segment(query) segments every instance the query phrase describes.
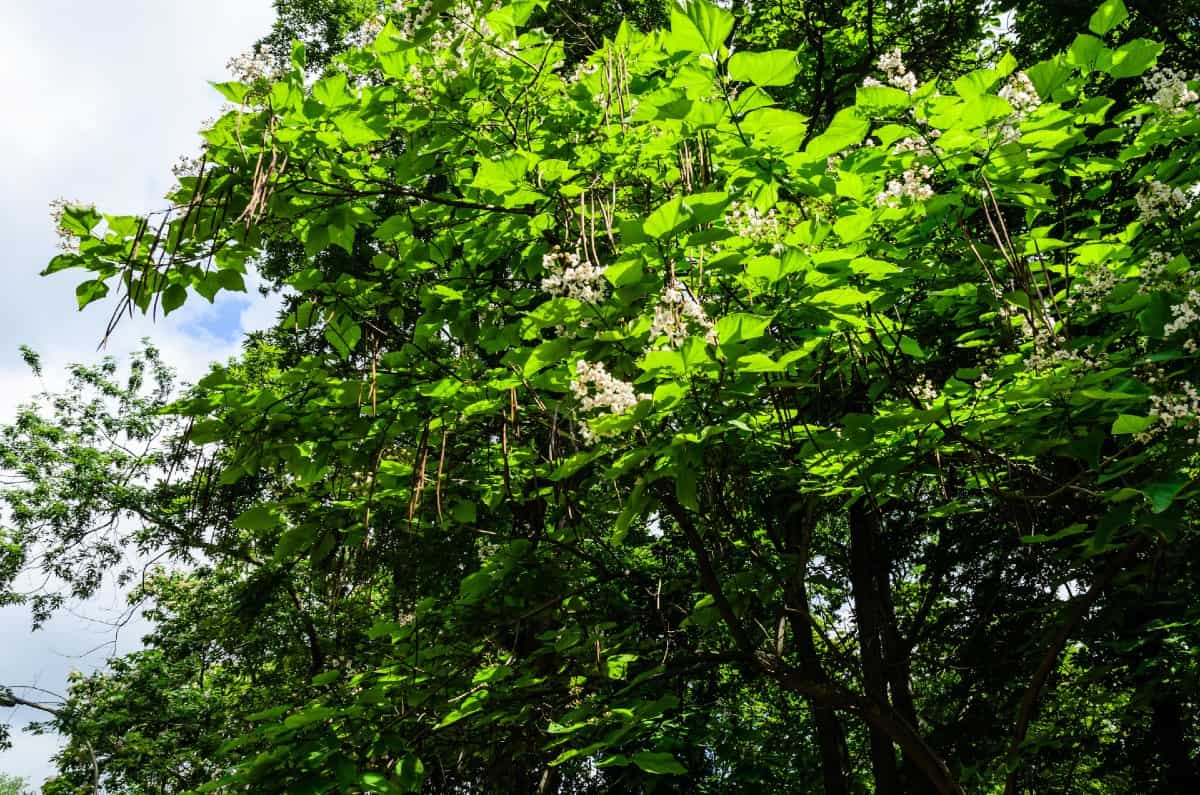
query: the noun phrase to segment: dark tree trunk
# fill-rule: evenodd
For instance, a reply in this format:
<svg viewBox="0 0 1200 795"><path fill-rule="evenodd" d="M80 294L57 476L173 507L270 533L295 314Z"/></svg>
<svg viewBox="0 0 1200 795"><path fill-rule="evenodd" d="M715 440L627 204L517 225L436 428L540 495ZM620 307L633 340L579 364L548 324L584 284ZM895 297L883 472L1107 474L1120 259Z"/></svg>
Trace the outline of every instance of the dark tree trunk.
<svg viewBox="0 0 1200 795"><path fill-rule="evenodd" d="M886 613L878 586L877 565L881 554L878 523L867 505L861 500L850 507L849 515L850 549L850 569L859 642L864 691L867 698L886 708L890 703L887 692L888 681L883 652L883 638ZM877 795L898 795L901 791L893 742L886 733L873 725L869 731L871 757Z"/></svg>

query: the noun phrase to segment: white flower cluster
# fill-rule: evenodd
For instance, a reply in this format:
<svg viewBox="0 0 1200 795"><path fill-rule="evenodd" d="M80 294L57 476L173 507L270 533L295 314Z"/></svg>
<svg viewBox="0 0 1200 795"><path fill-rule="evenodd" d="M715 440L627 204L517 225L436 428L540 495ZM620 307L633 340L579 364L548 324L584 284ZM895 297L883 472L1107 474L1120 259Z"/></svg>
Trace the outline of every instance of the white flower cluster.
<svg viewBox="0 0 1200 795"><path fill-rule="evenodd" d="M519 42L493 42L496 36L484 18L492 6L491 0L478 0L474 2L460 2L443 15L423 48L432 56L432 67L412 66L408 70L409 90L417 99L430 99L433 95L433 87L437 82L450 83L471 68L471 56L481 42L487 42L489 55L495 58L508 58L508 51L518 48ZM411 40L418 28L426 24L433 17L433 6L427 1L403 21L400 34Z"/></svg>
<svg viewBox="0 0 1200 795"><path fill-rule="evenodd" d="M367 48L373 45L387 23L387 17L383 14L377 14L370 17L362 23L358 30L350 34L347 38L347 43L354 47Z"/></svg>
<svg viewBox="0 0 1200 795"><path fill-rule="evenodd" d="M1175 426L1181 424L1190 429L1195 429L1200 423L1200 392L1189 382L1181 382L1178 387L1180 394L1174 396L1168 395L1151 395L1149 414L1156 423L1134 437L1139 442L1145 443ZM1193 443L1200 444L1200 432L1192 439Z"/></svg>
<svg viewBox="0 0 1200 795"><path fill-rule="evenodd" d="M1066 300L1069 309L1079 305L1089 306L1091 312L1095 313L1100 311L1103 302L1115 287L1119 281L1112 268L1100 265L1083 271L1077 275L1071 286L1071 290Z"/></svg>
<svg viewBox="0 0 1200 795"><path fill-rule="evenodd" d="M192 158L181 154L176 163L172 165L171 170L176 179L181 179L187 177L199 177L202 158Z"/></svg>
<svg viewBox="0 0 1200 795"><path fill-rule="evenodd" d="M1052 371L1062 367L1096 368L1101 364L1090 350L1074 350L1066 348L1066 338L1060 334L1050 332L1040 328L1033 336L1033 350L1026 358L1027 367L1035 372ZM1022 326L1026 333L1033 331L1022 317ZM1048 323L1054 324L1052 317Z"/></svg>
<svg viewBox="0 0 1200 795"><path fill-rule="evenodd" d="M765 215L760 213L755 207L738 202L733 202L726 217L726 222L729 229L739 236L761 243L766 242L778 242L780 235L780 224L774 208L769 209Z"/></svg>
<svg viewBox="0 0 1200 795"><path fill-rule="evenodd" d="M919 84L913 72L907 69L903 61L902 51L897 47L880 56L876 66L887 75L887 83L894 87L899 88L911 94L915 92ZM883 85L877 80L869 77L863 80L863 87Z"/></svg>
<svg viewBox="0 0 1200 795"><path fill-rule="evenodd" d="M1188 85L1189 78L1185 74L1162 66L1143 78L1143 84L1146 90L1152 94L1151 102L1164 112L1177 113L1187 110L1190 105L1200 102L1200 95Z"/></svg>
<svg viewBox="0 0 1200 795"><path fill-rule="evenodd" d="M914 395L921 401L927 404L931 403L937 399L939 395L939 391L927 376L921 376L915 380L912 388Z"/></svg>
<svg viewBox="0 0 1200 795"><path fill-rule="evenodd" d="M918 164L904 171L902 180L890 180L885 190L877 195L876 204L881 207L899 208L902 199L907 198L915 202L927 200L933 196L933 189L927 182L932 176L932 170L928 165Z"/></svg>
<svg viewBox="0 0 1200 795"><path fill-rule="evenodd" d="M1041 99L1033 83L1024 71L1018 71L1010 77L1006 84L998 92L999 97L1008 101L1019 118L1024 119L1041 105Z"/></svg>
<svg viewBox="0 0 1200 795"><path fill-rule="evenodd" d="M541 289L553 295L569 297L587 303L597 303L605 299L607 288L603 268L588 261L581 262L579 255L573 252L564 252L556 248L542 257L542 263L548 275L541 281Z"/></svg>
<svg viewBox="0 0 1200 795"><path fill-rule="evenodd" d="M638 395L631 384L620 380L611 375L602 363L593 364L580 359L576 364L576 378L571 381L570 388L573 395L580 403L580 409L586 412L597 411L620 415L632 409L647 396ZM584 424L581 429L581 435L585 443L590 444L594 443L598 437L588 425Z"/></svg>
<svg viewBox="0 0 1200 795"><path fill-rule="evenodd" d="M263 80L271 79L275 73L275 67L268 54L260 50L252 49L230 59L226 66L228 71L238 83L253 84Z"/></svg>
<svg viewBox="0 0 1200 795"><path fill-rule="evenodd" d="M917 136L912 136L901 139L893 145L892 154L897 155L907 153L914 153L920 156L931 156L939 152L937 145L931 141L940 137L942 131L935 129L929 129L927 137Z"/></svg>
<svg viewBox="0 0 1200 795"><path fill-rule="evenodd" d="M407 40L411 40L416 30L426 23L433 14L434 9L432 0L426 0L413 12L405 17L400 30L403 37ZM397 0L394 7L397 12L404 12L406 3L402 0Z"/></svg>
<svg viewBox="0 0 1200 795"><path fill-rule="evenodd" d="M1012 75L1008 81L998 92L999 97L1006 100L1013 107L1013 112L1000 127L1001 139L1008 144L1020 139L1020 123L1026 119L1028 115L1037 109L1041 103L1040 97L1033 83L1025 72L1021 71Z"/></svg>
<svg viewBox="0 0 1200 795"><path fill-rule="evenodd" d="M1160 250L1150 251L1140 270L1142 285L1142 292L1149 292L1149 288L1153 286L1164 286L1167 267L1174 258L1171 254Z"/></svg>
<svg viewBox="0 0 1200 795"><path fill-rule="evenodd" d="M1188 292L1183 301L1173 306L1171 310L1172 314L1172 320L1164 325L1163 332L1165 336L1171 336L1186 329L1200 320L1200 290L1193 289ZM1189 339L1185 344L1185 348L1190 352L1195 352L1197 345L1195 340Z"/></svg>
<svg viewBox="0 0 1200 795"><path fill-rule="evenodd" d="M1189 195L1179 188L1174 188L1152 177L1139 191L1136 198L1142 221L1146 223L1152 222L1164 214L1171 215L1188 207L1192 203Z"/></svg>
<svg viewBox="0 0 1200 795"><path fill-rule="evenodd" d="M95 210L95 205L77 201L70 201L63 198L58 198L50 202L51 217L54 223L55 230L58 240L56 245L59 250L70 253L79 253L79 240L76 234L65 228L63 224L63 217L67 207L84 207L90 210Z"/></svg>
<svg viewBox="0 0 1200 795"><path fill-rule="evenodd" d="M678 348L692 333L692 329L697 328L704 331L706 340L713 345L717 343L716 330L702 306L680 281L674 279L665 286L659 297L649 335L652 342L665 335L668 339L667 347Z"/></svg>

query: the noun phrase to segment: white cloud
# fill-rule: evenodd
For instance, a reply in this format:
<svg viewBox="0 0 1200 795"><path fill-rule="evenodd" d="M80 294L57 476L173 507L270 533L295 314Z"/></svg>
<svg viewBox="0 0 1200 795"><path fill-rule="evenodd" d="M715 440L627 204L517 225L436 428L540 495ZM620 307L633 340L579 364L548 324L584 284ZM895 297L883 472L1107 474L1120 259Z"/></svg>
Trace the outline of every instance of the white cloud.
<svg viewBox="0 0 1200 795"><path fill-rule="evenodd" d="M77 312L73 288L82 275L68 271L45 279L36 275L54 254L55 236L48 214L48 202L59 197L89 201L108 211L138 213L159 207L173 179L169 168L179 155L196 153L199 122L216 114L223 100L205 81L225 79L224 63L268 31L273 17L270 0L108 0L99 3L76 0L0 0L6 42L0 49L0 96L5 97L5 115L0 127L0 278L0 421L8 421L14 408L44 386L27 371L16 346L27 343L42 355L46 388L62 387L66 363L95 361L111 303ZM218 327L234 318L245 328L267 326L273 318L274 307L252 290L244 297L222 297L215 308L196 296L168 319L125 319L105 351L119 356L138 346L141 337L150 336L185 379L196 380L211 362L237 353L237 337ZM0 684L37 685L60 692L70 669L94 670L111 650L84 654L111 637L111 629L70 614L59 615L42 633L28 634L28 615L20 609L0 609ZM50 773L49 759L59 744L55 737L37 737L17 732L15 750L0 754L0 770L40 780ZM104 618L121 600L116 592L76 609L79 615ZM142 630L136 621L124 629L118 651L134 649ZM15 717L14 729L35 717L26 711Z"/></svg>

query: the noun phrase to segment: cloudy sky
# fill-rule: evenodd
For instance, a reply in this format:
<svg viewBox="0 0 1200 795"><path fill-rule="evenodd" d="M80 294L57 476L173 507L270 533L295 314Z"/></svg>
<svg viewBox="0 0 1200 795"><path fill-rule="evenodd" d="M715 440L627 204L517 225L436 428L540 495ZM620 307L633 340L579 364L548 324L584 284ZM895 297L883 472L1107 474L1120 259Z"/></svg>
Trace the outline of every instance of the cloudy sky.
<svg viewBox="0 0 1200 795"><path fill-rule="evenodd" d="M49 201L61 197L92 202L103 210L135 214L159 207L173 180L169 167L180 155L197 153L199 122L216 114L222 100L205 81L224 79L224 63L268 31L272 18L271 0L37 0L0 0L5 35L0 45L0 229L3 287L0 291L0 423L10 420L15 406L28 400L41 388L60 386L65 364L94 361L111 305L96 305L78 313L73 289L80 276L69 271L45 279L36 275L55 252L55 236L48 214ZM126 651L137 646L138 628L130 625L118 635L103 623L123 607L115 591L62 615L42 632L31 634L26 610L0 607L0 685L41 687L61 693L69 670L94 671L114 649ZM214 307L195 297L167 320L124 322L105 351L121 357L149 335L186 380L195 380L210 362L234 354L242 331L266 326L273 317L273 305L254 295L219 299ZM15 749L0 753L0 771L27 777L36 784L50 772L49 760L58 740L15 732ZM17 350L24 343L41 353L45 370L44 385L28 373ZM36 716L29 712L5 710L0 718L18 729ZM17 690L30 698L38 691Z"/></svg>

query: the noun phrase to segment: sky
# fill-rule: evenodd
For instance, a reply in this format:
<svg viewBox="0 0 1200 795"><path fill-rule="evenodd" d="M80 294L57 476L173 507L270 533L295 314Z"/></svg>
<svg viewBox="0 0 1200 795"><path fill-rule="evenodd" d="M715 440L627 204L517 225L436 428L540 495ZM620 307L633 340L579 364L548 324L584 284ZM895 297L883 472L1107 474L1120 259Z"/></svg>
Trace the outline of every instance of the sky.
<svg viewBox="0 0 1200 795"><path fill-rule="evenodd" d="M198 153L200 122L216 114L223 100L206 82L225 79L225 62L268 32L273 18L271 0L37 0L0 0L0 228L0 274L0 424L43 388L61 387L69 362L94 362L105 354L123 357L148 335L185 380L196 381L210 363L235 355L243 332L268 326L278 304L252 291L244 296L219 298L214 306L195 296L169 318L124 320L103 353L97 351L114 299L78 311L73 292L81 273L68 271L44 278L37 275L57 250L48 204L57 197L94 203L103 211L137 214L160 208L173 180L170 167L180 156ZM103 666L108 654L136 649L141 632L137 620L117 632L105 623L124 608L122 595L113 589L56 617L43 631L30 634L28 612L21 607L0 608L0 683L31 699L40 693L15 686L35 686L61 693L70 670L89 672ZM19 730L38 715L27 710L3 710L0 719L14 726L14 749L0 753L0 772L24 776L37 786L52 770L49 759L59 745L57 737L36 737ZM29 373L17 349L25 343L41 354L44 372L41 382Z"/></svg>

